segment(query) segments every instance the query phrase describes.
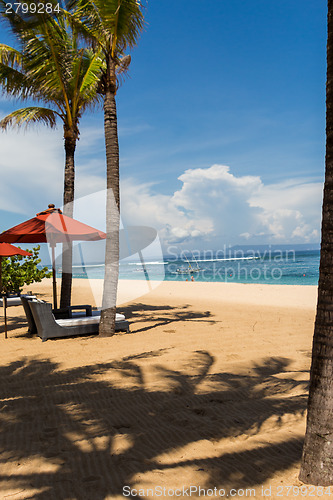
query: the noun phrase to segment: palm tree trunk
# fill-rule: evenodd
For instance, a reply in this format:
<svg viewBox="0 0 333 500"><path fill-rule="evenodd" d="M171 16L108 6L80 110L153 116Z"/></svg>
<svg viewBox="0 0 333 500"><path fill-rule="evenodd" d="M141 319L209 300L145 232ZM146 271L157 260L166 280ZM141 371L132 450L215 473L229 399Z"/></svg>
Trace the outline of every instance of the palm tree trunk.
<svg viewBox="0 0 333 500"><path fill-rule="evenodd" d="M117 124L117 115L115 95L115 85L111 83L106 89L104 103L104 120L107 170L107 189L106 212L106 229L105 272L104 282L102 311L99 332L99 336L112 336L115 332L115 318L119 268L119 235L120 213L119 178L119 150ZM111 61L111 73L114 74L114 66Z"/></svg>
<svg viewBox="0 0 333 500"><path fill-rule="evenodd" d="M328 0L328 30L327 53L326 118L326 167L322 219L322 234L320 268L317 309L313 345L308 406L307 425L300 475L301 481L309 484L325 486L333 484L333 0Z"/></svg>
<svg viewBox="0 0 333 500"><path fill-rule="evenodd" d="M75 177L75 170L74 157L76 145L76 134L70 131L65 131L64 135L65 141L65 162L64 185L63 208L64 214L70 217L73 217L74 185ZM72 277L72 242L63 242L62 259L62 274L61 289L60 308L65 308L71 305Z"/></svg>

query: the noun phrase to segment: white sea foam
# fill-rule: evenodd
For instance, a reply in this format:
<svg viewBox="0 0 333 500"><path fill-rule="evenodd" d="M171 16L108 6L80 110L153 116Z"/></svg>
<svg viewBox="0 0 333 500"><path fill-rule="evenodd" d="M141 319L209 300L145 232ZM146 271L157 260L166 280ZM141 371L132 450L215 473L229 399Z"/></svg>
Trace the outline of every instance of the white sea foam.
<svg viewBox="0 0 333 500"><path fill-rule="evenodd" d="M74 265L71 267L76 268L85 268L100 267L104 267L105 264L104 263L102 264L88 264Z"/></svg>
<svg viewBox="0 0 333 500"><path fill-rule="evenodd" d="M152 262L144 262L144 265L163 265L168 263L169 262L164 262L154 261ZM128 263L121 263L124 264L131 265L142 266L142 263L140 262L130 262Z"/></svg>
<svg viewBox="0 0 333 500"><path fill-rule="evenodd" d="M257 256L253 256L249 257L231 257L223 258L207 259L203 259L189 260L189 262L214 262L221 261L240 260L251 260L258 259L261 257Z"/></svg>

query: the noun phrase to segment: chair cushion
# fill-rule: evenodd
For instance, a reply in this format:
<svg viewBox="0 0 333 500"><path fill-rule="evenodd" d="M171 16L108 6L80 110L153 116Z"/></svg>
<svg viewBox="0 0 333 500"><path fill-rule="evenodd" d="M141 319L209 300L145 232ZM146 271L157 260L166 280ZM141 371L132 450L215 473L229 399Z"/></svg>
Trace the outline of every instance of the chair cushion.
<svg viewBox="0 0 333 500"><path fill-rule="evenodd" d="M74 326L91 324L95 324L99 323L100 319L100 314L93 314L92 316L76 317L63 319L55 320L58 325L64 327L69 327ZM125 320L125 316L121 314L117 313L116 314L116 322ZM93 313L100 313L100 311L93 311Z"/></svg>
<svg viewBox="0 0 333 500"><path fill-rule="evenodd" d="M72 319L80 317L85 317L85 314L81 311L72 311ZM101 312L101 310L93 310L92 313L92 317L100 316ZM63 319L62 317L61 319Z"/></svg>
<svg viewBox="0 0 333 500"><path fill-rule="evenodd" d="M22 305L21 299L20 296L16 296L18 297L8 297L7 300L7 307ZM22 295L25 296L29 299L36 299L36 296L26 295ZM3 298L0 298L0 307L3 307Z"/></svg>

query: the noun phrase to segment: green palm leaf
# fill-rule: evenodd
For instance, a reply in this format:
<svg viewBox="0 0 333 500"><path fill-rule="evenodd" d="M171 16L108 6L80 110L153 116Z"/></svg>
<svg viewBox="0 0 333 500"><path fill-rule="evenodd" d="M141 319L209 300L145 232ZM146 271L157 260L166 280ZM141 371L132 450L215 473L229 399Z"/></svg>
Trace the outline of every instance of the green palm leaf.
<svg viewBox="0 0 333 500"><path fill-rule="evenodd" d="M25 98L29 92L29 82L27 81L27 77L22 71L23 56L19 51L4 44L0 44L0 81L2 84L2 89L9 95Z"/></svg>
<svg viewBox="0 0 333 500"><path fill-rule="evenodd" d="M78 29L85 40L98 44L105 54L109 53L111 48L114 57L123 53L124 49L134 47L144 26L144 19L140 3L136 0L110 0L106 1L102 0L89 1L85 0L67 0L67 12L71 12L70 18L73 25Z"/></svg>
<svg viewBox="0 0 333 500"><path fill-rule="evenodd" d="M47 108L37 107L27 107L15 111L8 115L0 121L0 127L4 130L11 126L15 126L20 127L24 126L27 127L32 123L43 123L53 128L56 126L56 119L58 114L52 110Z"/></svg>
<svg viewBox="0 0 333 500"><path fill-rule="evenodd" d="M24 16L15 15L11 17L7 16L5 20L16 34L22 47L21 52L4 45L0 45L0 84L4 91L18 97L24 98L31 97L37 101L49 104L64 119L66 128L75 127L82 111L80 107L92 106L98 102L97 88L101 73L99 65L103 66L102 58L87 48L78 49L79 45L76 32L72 29L64 15L61 13L57 16L43 16L38 24L34 19L26 20ZM3 0L0 0L0 9L4 4Z"/></svg>
<svg viewBox="0 0 333 500"><path fill-rule="evenodd" d="M6 65L10 66L14 68L21 68L22 64L22 60L23 58L21 52L5 44L0 44L0 62Z"/></svg>

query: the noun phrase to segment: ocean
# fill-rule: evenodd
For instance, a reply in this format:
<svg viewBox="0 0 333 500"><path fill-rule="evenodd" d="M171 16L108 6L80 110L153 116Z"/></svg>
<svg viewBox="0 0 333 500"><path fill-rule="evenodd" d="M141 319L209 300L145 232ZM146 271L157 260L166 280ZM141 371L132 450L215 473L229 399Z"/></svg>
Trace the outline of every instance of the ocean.
<svg viewBox="0 0 333 500"><path fill-rule="evenodd" d="M187 281L245 283L277 284L286 285L317 285L319 276L319 263L320 255L319 250L285 251L274 251L266 250L261 252L230 252L226 255L209 255L201 254L197 256L186 255L181 258L166 256L162 259L150 259L143 264L137 261L121 261L119 267L119 279L146 279L162 281ZM85 279L104 279L104 265L100 263L85 265L73 265L73 277Z"/></svg>

